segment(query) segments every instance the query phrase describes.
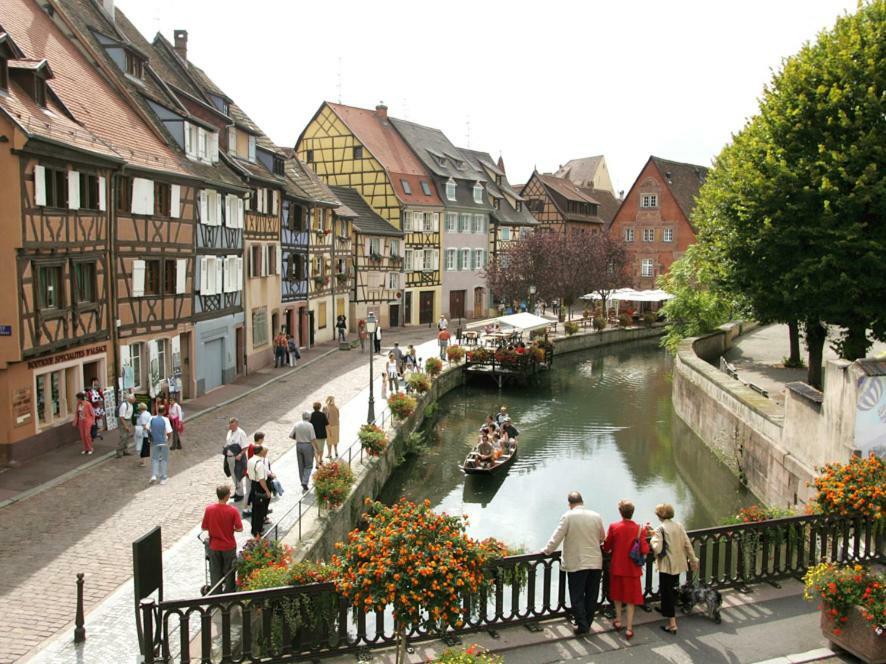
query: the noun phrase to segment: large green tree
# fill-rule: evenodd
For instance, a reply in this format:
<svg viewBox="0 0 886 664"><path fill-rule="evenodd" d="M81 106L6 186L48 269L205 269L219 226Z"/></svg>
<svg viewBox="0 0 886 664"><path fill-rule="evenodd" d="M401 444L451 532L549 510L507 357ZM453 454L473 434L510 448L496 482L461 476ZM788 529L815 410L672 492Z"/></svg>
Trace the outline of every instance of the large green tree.
<svg viewBox="0 0 886 664"><path fill-rule="evenodd" d="M700 193L693 216L705 254L724 265L717 286L743 293L761 320L803 321L809 348L809 382L820 386L821 351L825 338L823 322L846 330L836 346L844 358L855 359L864 355L873 338L886 338L886 218L886 182L883 171L886 142L886 107L884 103L886 0L878 0L861 5L855 14L841 17L832 30L821 33L815 43L807 44L776 73L760 100L760 111L719 155Z"/></svg>

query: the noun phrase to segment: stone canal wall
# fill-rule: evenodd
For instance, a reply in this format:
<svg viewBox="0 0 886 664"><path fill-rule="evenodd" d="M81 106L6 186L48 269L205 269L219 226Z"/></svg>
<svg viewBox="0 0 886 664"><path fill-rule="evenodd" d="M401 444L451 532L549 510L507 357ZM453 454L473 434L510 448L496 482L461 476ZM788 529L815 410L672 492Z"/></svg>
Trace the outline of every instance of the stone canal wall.
<svg viewBox="0 0 886 664"><path fill-rule="evenodd" d="M295 548L297 559L328 559L335 551L335 544L346 539L347 533L356 526L365 508L363 501L377 497L398 464L399 459L402 455L409 435L419 430L424 422L426 409L436 404L439 399L449 392L463 386L465 382L465 373L461 365L445 368L443 373L433 382L431 390L419 399L414 414L393 428L388 427L388 435L393 441L379 458L354 464L356 480L351 493L339 509L332 511L322 510L320 518L305 518L300 542L297 529L293 529L283 540ZM562 354L616 344L631 342L658 337L664 333L663 325L650 328L634 328L605 330L601 332L584 332L568 337L555 339L554 365ZM318 514L314 506L312 515Z"/></svg>

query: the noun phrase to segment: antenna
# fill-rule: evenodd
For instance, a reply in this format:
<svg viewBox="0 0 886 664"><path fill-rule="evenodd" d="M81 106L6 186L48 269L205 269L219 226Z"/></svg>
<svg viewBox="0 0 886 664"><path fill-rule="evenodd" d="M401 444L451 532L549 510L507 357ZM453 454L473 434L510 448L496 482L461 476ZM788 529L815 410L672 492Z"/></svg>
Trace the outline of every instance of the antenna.
<svg viewBox="0 0 886 664"><path fill-rule="evenodd" d="M339 56L337 59L337 95L338 103L341 104L342 102L342 58Z"/></svg>

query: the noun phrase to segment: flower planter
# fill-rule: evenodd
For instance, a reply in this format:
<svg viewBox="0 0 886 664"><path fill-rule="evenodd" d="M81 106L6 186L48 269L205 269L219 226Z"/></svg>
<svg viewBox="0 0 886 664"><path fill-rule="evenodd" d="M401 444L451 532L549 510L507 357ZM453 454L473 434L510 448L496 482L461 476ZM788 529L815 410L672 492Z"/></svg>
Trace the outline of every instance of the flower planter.
<svg viewBox="0 0 886 664"><path fill-rule="evenodd" d="M878 635L872 625L863 617L860 608L856 607L849 613L847 622L837 625L840 633L835 633L834 619L824 607L821 612L820 626L824 637L832 644L852 654L868 664L886 664L886 632Z"/></svg>

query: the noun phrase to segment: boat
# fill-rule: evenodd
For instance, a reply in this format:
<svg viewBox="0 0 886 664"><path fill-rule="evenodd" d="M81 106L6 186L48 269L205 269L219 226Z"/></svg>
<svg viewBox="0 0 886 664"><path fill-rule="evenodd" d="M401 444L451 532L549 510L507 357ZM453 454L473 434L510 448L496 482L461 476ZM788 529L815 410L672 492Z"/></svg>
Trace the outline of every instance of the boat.
<svg viewBox="0 0 886 664"><path fill-rule="evenodd" d="M467 456L463 464L459 464L459 468L467 475L494 475L504 470L512 464L517 455L518 443L518 438L511 439L511 450L509 454L504 454L499 458L494 460L488 465L479 465L478 461L479 457L473 449Z"/></svg>

